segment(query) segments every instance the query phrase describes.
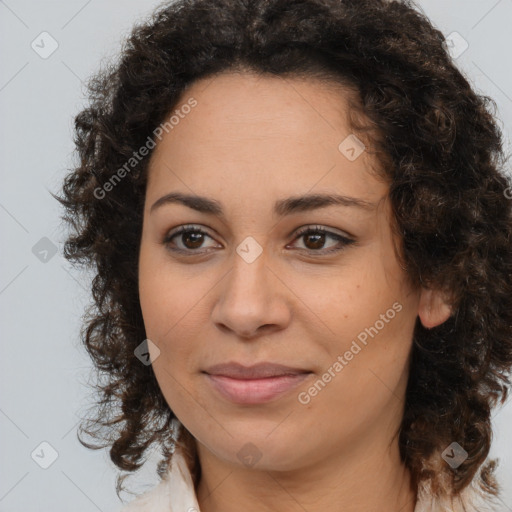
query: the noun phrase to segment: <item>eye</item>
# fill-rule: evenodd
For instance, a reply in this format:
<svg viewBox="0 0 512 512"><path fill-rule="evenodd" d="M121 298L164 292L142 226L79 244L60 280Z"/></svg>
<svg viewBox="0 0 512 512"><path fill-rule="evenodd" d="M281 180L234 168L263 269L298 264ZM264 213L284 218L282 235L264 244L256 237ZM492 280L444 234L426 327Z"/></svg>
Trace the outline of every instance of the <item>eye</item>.
<svg viewBox="0 0 512 512"><path fill-rule="evenodd" d="M304 228L297 232L295 240L303 239L305 242L305 248L297 248L302 251L306 251L310 253L327 254L341 251L347 246L355 243L355 240L334 232L328 230L320 226L310 226ZM193 225L184 225L169 233L165 237L162 242L170 251L181 253L186 253L189 255L207 253L203 246L206 238L214 239L207 232ZM328 239L334 240L334 244L326 248L324 247Z"/></svg>
<svg viewBox="0 0 512 512"><path fill-rule="evenodd" d="M316 253L325 254L338 252L344 249L346 247L356 242L352 239L340 234L327 230L320 226L302 228L298 233L295 240L303 239L304 241L305 249L298 249ZM323 247L329 238L336 242L326 249Z"/></svg>
<svg viewBox="0 0 512 512"><path fill-rule="evenodd" d="M166 235L162 243L170 250L176 252L187 253L194 252L198 254L206 251L198 251L204 243L205 237L212 239L207 232L197 227L188 225L184 225ZM177 245L173 240L176 238L178 242Z"/></svg>

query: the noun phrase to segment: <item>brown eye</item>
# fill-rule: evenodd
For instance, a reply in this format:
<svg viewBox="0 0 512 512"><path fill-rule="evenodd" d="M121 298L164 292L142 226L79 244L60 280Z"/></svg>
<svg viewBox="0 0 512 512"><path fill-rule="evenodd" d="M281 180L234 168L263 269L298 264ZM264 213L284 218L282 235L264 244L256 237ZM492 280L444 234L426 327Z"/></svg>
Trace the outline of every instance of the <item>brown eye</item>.
<svg viewBox="0 0 512 512"><path fill-rule="evenodd" d="M203 233L188 231L190 232L185 232L181 234L182 240L185 246L190 249L194 249L199 248L202 244L204 240L204 235Z"/></svg>
<svg viewBox="0 0 512 512"><path fill-rule="evenodd" d="M213 239L204 231L196 227L186 226L181 226L179 229L167 234L162 242L169 250L177 252L187 252L199 254L206 251L197 250L202 248L207 238Z"/></svg>
<svg viewBox="0 0 512 512"><path fill-rule="evenodd" d="M347 246L354 243L356 241L345 236L329 231L324 228L319 226L305 228L297 233L296 240L302 239L305 247L304 249L299 247L299 250L304 250L313 253L318 253L319 255L341 251ZM326 248L324 247L329 239L335 242Z"/></svg>
<svg viewBox="0 0 512 512"><path fill-rule="evenodd" d="M326 236L325 233L319 234L315 234L309 233L302 236L305 241L305 244L308 249L321 249L325 243Z"/></svg>

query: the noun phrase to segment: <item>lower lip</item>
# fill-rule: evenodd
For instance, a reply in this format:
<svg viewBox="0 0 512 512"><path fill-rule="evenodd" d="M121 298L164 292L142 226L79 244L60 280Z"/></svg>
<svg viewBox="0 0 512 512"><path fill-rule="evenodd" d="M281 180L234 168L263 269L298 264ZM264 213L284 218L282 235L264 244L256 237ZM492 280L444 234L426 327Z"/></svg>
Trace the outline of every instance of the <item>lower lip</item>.
<svg viewBox="0 0 512 512"><path fill-rule="evenodd" d="M298 374L256 379L237 379L219 375L214 375L206 374L209 381L218 392L232 402L239 404L259 404L271 401L289 392L305 380L311 373Z"/></svg>

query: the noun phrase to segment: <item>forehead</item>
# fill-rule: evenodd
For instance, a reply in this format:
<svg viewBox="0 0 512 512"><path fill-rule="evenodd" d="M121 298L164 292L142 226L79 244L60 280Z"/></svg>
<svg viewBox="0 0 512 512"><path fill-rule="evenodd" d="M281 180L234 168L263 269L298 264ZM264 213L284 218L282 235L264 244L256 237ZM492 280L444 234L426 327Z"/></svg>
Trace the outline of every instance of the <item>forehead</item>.
<svg viewBox="0 0 512 512"><path fill-rule="evenodd" d="M333 82L323 82L317 79L287 78L249 73L226 72L212 77L196 81L183 93L175 108L179 110L192 96L197 102L197 106L179 120L180 130L175 126L172 130L178 139L192 135L218 141L231 138L253 138L291 137L298 141L317 142L325 139L330 135L336 141L340 132L351 133L348 121L349 100L354 100L354 91Z"/></svg>
<svg viewBox="0 0 512 512"><path fill-rule="evenodd" d="M149 170L148 191L177 184L186 185L194 191L206 190L219 192L224 188L238 186L241 192L248 188L255 193L259 190L257 182L284 192L302 194L317 186L329 189L342 185L342 192L365 196L370 200L383 194L383 189L368 172L379 164L364 150L357 159L351 161L340 151L340 144L353 136L349 122L350 100L354 101L354 92L338 84L323 82L317 79L296 79L230 72L195 82L185 91L173 110L177 111L193 98L197 104L180 116L178 121L159 141L152 155Z"/></svg>

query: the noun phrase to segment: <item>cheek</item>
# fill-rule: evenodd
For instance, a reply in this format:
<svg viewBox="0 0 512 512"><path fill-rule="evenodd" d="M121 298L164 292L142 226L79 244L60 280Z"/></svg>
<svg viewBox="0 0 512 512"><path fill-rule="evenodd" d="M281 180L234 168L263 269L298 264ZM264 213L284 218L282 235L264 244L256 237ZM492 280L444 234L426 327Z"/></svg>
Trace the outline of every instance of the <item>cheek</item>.
<svg viewBox="0 0 512 512"><path fill-rule="evenodd" d="M323 278L318 279L304 278L296 283L299 290L303 290L300 294L303 301L311 310L315 312L319 323L323 323L330 328L330 334L335 337L341 337L345 339L355 337L358 333L371 326L378 320L381 325L380 316L390 310L388 316L392 320L398 315L397 310L392 307L395 302L402 304L409 300L402 291L401 279L383 267L381 261L368 250L368 254L358 254L358 261L353 264L340 267Z"/></svg>
<svg viewBox="0 0 512 512"><path fill-rule="evenodd" d="M391 304L384 302L386 307L382 309L384 320L372 313L361 313L339 320L337 331L340 335L328 345L323 345L328 357L324 357L323 373L319 377L327 385L317 385L303 390L305 394L302 399L310 399L308 409L312 416L324 415L332 417L334 423L342 410L345 415L349 410L351 415L344 418L346 434L356 430L362 425L372 425L382 414L401 415L402 401L401 397L405 391L408 373L408 364L415 317L407 316L404 306L401 310L398 302Z"/></svg>
<svg viewBox="0 0 512 512"><path fill-rule="evenodd" d="M315 307L324 323L330 327L330 335L320 341L324 350L326 370L338 361L337 369L330 370L336 374L335 383L332 387L338 389L341 395L354 400L366 400L383 399L382 393L386 394L386 384L392 389L398 386L406 371L416 317L415 298L405 284L404 275L395 261L383 260L380 248L369 250L352 265L346 267L332 280L325 284L327 288L323 294L317 294ZM337 359L342 356L342 363Z"/></svg>
<svg viewBox="0 0 512 512"><path fill-rule="evenodd" d="M207 339L206 330L208 325L204 320L204 307L213 284L206 279L190 277L181 270L179 266L170 264L163 250L148 244L141 246L139 262L139 299L147 338L154 342L160 352L154 367L158 380L162 379L166 382L165 389L174 387L173 380L167 373L174 375L181 380L195 370L193 355L197 349L198 340Z"/></svg>
<svg viewBox="0 0 512 512"><path fill-rule="evenodd" d="M142 314L148 338L152 337L157 341L164 342L169 337L173 330L188 314L193 313L194 306L200 299L200 292L197 288L197 282L185 278L177 265L171 265L165 250L152 242L142 242L139 260L139 297Z"/></svg>

